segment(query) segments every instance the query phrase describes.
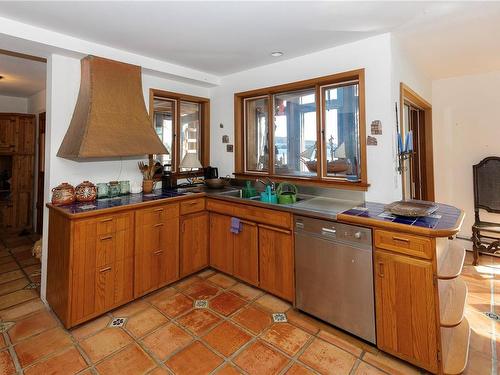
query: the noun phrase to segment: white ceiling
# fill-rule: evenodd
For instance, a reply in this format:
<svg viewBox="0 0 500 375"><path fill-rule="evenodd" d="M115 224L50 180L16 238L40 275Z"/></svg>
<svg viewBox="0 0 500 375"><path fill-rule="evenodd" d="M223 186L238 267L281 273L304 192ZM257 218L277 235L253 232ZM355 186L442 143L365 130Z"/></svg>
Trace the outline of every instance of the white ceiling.
<svg viewBox="0 0 500 375"><path fill-rule="evenodd" d="M222 76L235 72L310 53L390 31L400 40L407 56L431 78L436 79L500 69L500 2L354 2L297 2L289 1L267 2L150 2L146 1L68 2L50 2L46 1L24 2L1 2L0 11L1 16L93 42ZM14 69L11 74L28 77L28 81L39 83L31 92L40 88L43 64L28 61L8 65L0 59L0 75L7 69ZM30 89L10 87L10 95L25 96ZM269 53L276 50L285 52L284 56L274 59ZM7 90L4 79L0 86L0 94Z"/></svg>
<svg viewBox="0 0 500 375"><path fill-rule="evenodd" d="M225 75L235 72L347 43L391 30L409 21L430 5L419 2L184 2L43 2L1 2L0 15L12 19L87 40L219 75ZM278 59L270 56L271 51L282 51L286 54Z"/></svg>
<svg viewBox="0 0 500 375"><path fill-rule="evenodd" d="M46 84L46 63L32 60L3 54L0 51L0 75L4 77L4 78L0 80L0 95L3 95L17 97L29 97L44 89Z"/></svg>
<svg viewBox="0 0 500 375"><path fill-rule="evenodd" d="M406 55L432 79L438 79L473 74L483 73L500 69L500 2L442 2L428 8L411 21L395 30L395 34L404 50Z"/></svg>

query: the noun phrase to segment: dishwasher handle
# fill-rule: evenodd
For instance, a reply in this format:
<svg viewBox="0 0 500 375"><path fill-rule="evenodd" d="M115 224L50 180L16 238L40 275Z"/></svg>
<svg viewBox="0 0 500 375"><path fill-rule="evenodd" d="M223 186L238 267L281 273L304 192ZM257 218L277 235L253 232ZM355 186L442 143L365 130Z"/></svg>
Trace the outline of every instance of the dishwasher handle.
<svg viewBox="0 0 500 375"><path fill-rule="evenodd" d="M321 234L327 236L335 236L336 234L336 229L334 227L330 228L322 227L321 230Z"/></svg>

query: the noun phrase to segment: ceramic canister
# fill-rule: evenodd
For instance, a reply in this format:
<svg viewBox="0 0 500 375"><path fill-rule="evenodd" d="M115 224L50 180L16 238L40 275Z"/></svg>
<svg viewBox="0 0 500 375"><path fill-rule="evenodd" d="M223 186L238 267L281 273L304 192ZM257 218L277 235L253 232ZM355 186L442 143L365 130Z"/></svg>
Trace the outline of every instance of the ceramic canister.
<svg viewBox="0 0 500 375"><path fill-rule="evenodd" d="M52 189L52 197L51 202L55 205L65 205L73 203L75 200L75 190L73 186L65 182Z"/></svg>
<svg viewBox="0 0 500 375"><path fill-rule="evenodd" d="M109 187L108 183L98 183L97 186L97 194L98 198L104 198L108 197L109 193Z"/></svg>
<svg viewBox="0 0 500 375"><path fill-rule="evenodd" d="M80 202L87 202L95 200L97 196L97 193L96 186L92 183L88 181L83 181L82 183L78 185L75 189L76 200Z"/></svg>

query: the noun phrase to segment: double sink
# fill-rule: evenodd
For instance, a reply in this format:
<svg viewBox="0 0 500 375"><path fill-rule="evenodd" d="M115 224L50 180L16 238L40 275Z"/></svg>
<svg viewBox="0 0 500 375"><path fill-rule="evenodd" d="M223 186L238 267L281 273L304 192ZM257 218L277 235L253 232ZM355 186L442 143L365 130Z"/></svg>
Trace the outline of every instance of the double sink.
<svg viewBox="0 0 500 375"><path fill-rule="evenodd" d="M231 197L243 199L257 201L264 203L272 204L272 203L265 201L261 201L261 199L260 195L261 194L250 197L243 197L243 190L240 189L236 190L231 190L218 193L218 195ZM296 202L299 202L308 199L308 198L297 195L296 200Z"/></svg>

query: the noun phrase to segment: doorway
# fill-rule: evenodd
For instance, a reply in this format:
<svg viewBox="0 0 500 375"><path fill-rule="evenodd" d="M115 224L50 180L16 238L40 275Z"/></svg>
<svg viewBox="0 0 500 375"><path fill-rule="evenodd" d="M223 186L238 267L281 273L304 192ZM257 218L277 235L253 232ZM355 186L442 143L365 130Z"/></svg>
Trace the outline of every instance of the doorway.
<svg viewBox="0 0 500 375"><path fill-rule="evenodd" d="M413 153L410 158L404 161L402 172L402 191L403 199L414 199L430 201L434 201L433 147L432 144L432 109L431 105L407 86L401 82L400 92L401 114L401 127L400 132L404 135L411 131L413 135Z"/></svg>

